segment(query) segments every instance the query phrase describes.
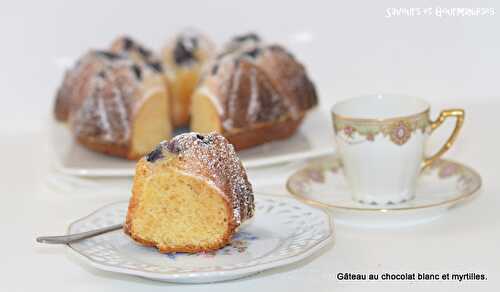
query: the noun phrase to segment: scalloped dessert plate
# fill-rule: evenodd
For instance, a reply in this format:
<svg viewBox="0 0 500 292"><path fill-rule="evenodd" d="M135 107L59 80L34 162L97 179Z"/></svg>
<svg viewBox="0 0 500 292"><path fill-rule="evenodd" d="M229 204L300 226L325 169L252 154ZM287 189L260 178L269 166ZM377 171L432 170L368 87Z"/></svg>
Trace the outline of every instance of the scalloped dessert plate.
<svg viewBox="0 0 500 292"><path fill-rule="evenodd" d="M349 188L342 171L342 165L337 156L331 155L310 162L290 176L287 182L287 188L293 196L309 204L330 209L333 213L336 223L370 227L396 227L405 226L428 222L438 218L451 208L471 198L481 188L481 177L476 171L460 163L443 159L437 161L419 175L415 198L404 203L389 205L377 205L363 204L352 200Z"/></svg>
<svg viewBox="0 0 500 292"><path fill-rule="evenodd" d="M334 149L333 138L333 131L324 131L325 127L330 128L330 116L326 110L316 109L309 113L296 134L285 140L276 141L238 152L238 154L246 168L254 168L301 159L315 157L327 154L333 153ZM91 151L75 142L66 125L53 121L51 127L51 142L55 155L55 166L62 173L79 176L134 176L135 162Z"/></svg>
<svg viewBox="0 0 500 292"><path fill-rule="evenodd" d="M293 198L279 196L255 195L256 207L255 217L239 229L228 246L215 252L191 254L178 253L162 254L155 249L138 245L120 230L98 236L68 245L71 249L81 256L88 263L98 269L168 282L191 283L217 282L245 277L259 272L293 263L304 259L317 252L333 240L334 236L333 223L331 217L326 211L306 205ZM116 224L123 222L127 212L128 202L118 202L104 207L71 224L68 229L69 234Z"/></svg>

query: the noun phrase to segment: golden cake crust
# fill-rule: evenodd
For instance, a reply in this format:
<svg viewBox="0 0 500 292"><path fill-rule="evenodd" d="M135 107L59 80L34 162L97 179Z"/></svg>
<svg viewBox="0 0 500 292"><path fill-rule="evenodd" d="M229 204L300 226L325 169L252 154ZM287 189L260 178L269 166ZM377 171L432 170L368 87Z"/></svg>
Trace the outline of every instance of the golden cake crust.
<svg viewBox="0 0 500 292"><path fill-rule="evenodd" d="M244 149L275 140L287 138L294 134L308 111L316 106L318 101L314 85L307 75L304 67L285 49L276 45L262 45L254 35L250 35L245 38L239 38L237 42L231 44L229 51L224 53L205 71L203 81L195 94L194 101L201 104L193 104L191 128L195 131L216 131L222 133L239 150ZM211 107L218 117L218 122L211 117L201 121L198 117L207 107Z"/></svg>
<svg viewBox="0 0 500 292"><path fill-rule="evenodd" d="M169 98L166 81L160 60L153 53L127 37L120 37L113 42L110 51L93 50L84 55L71 70L67 70L63 83L58 91L54 111L56 119L60 121L67 121L76 141L91 150L114 156L135 160L146 154L162 140L170 138L171 128L169 117Z"/></svg>
<svg viewBox="0 0 500 292"><path fill-rule="evenodd" d="M296 131L302 122L302 118L296 119L286 118L282 120L270 123L264 123L255 125L250 129L235 131L224 134L228 141L234 145L236 150L242 150L246 149L269 142L277 140L282 140L291 137Z"/></svg>
<svg viewBox="0 0 500 292"><path fill-rule="evenodd" d="M90 94L84 98L80 106L72 112L69 118L70 129L78 142L92 150L115 156L123 157L129 159L137 159L152 149L150 148L140 154L132 146L132 140L136 134L134 124L140 110L150 98L156 95L163 100L162 106L168 108L168 98L164 84L163 76L152 71L145 65L132 62L128 59L124 59L107 67L103 68L93 76L92 85L89 90ZM164 139L169 137L168 120L168 113L165 108L164 127L165 133L160 135Z"/></svg>
<svg viewBox="0 0 500 292"><path fill-rule="evenodd" d="M246 173L232 145L222 136L218 134L201 135L196 133L186 133L175 137L170 141L162 143L146 157L142 158L137 164L133 187L124 229L134 240L144 245L157 247L160 252L195 252L216 250L228 244L235 230L245 221L252 217L254 213L254 204L252 187L248 180ZM214 190L223 200L226 207L228 222L227 227L221 240L207 245L164 246L159 243L144 239L142 235L134 230L133 223L138 214L139 206L147 181L156 173L162 173L168 169L193 177L202 184Z"/></svg>
<svg viewBox="0 0 500 292"><path fill-rule="evenodd" d="M237 226L234 224L230 224L224 235L222 240L217 244L201 246L187 245L182 247L168 248L160 246L155 242L142 238L140 234L133 233L131 227L132 220L135 216L138 209L138 201L143 188L144 178L151 176L151 168L148 164L146 158L142 158L137 164L132 191L132 196L129 202L128 210L125 224L124 225L124 232L128 235L135 241L145 246L157 248L160 253L184 252L186 253L207 252L216 250L222 248L230 242L231 236L234 232ZM230 212L231 208L227 203L228 217L232 219L232 212Z"/></svg>
<svg viewBox="0 0 500 292"><path fill-rule="evenodd" d="M138 131L133 126L139 109L145 104L144 96L153 94L150 89L165 92L168 112L163 118L156 114L148 119L143 111L142 120L145 125L159 119L166 119L164 140L170 137L171 126L184 126L191 117L191 130L207 133L214 131L223 134L238 151L275 140L288 138L295 133L308 111L317 105L318 101L315 88L304 67L293 55L281 46L264 44L256 34L248 34L235 37L225 46L220 55L213 59L215 47L203 34L188 30L179 34L164 48L161 59L152 52L126 36L119 37L112 44L109 51L91 51L84 55L71 70L67 71L63 83L58 91L54 108L54 115L58 121L68 121L77 141L91 150L128 159L138 159L148 151L152 141L157 135L146 135L152 130ZM209 101L211 110L217 113L217 121L213 122L197 118L206 112L207 102L201 106L191 104L196 95L202 95ZM135 147L140 139L147 141L140 147ZM205 64L211 59L211 64Z"/></svg>
<svg viewBox="0 0 500 292"><path fill-rule="evenodd" d="M108 155L125 158L129 160L137 160L144 156L144 153L140 153L136 151L131 145L131 140L129 139L124 143L121 144L110 141L106 141L104 142L100 139L94 137L90 135L76 134L75 137L78 143L84 146L90 150ZM133 127L131 128L132 133L131 136L133 136Z"/></svg>

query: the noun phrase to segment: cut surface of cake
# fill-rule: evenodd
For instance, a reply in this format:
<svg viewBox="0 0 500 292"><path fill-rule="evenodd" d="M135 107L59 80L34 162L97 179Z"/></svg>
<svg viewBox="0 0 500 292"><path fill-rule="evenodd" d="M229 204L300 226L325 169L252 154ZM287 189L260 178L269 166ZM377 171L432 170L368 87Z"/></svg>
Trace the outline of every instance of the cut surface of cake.
<svg viewBox="0 0 500 292"><path fill-rule="evenodd" d="M252 188L245 171L235 152L234 147L220 134L201 135L197 133L187 133L176 136L172 140L163 142L153 151L137 163L136 172L124 230L136 241L144 245L156 247L160 252L198 252L216 250L228 244L237 228L254 214L254 202Z"/></svg>
<svg viewBox="0 0 500 292"><path fill-rule="evenodd" d="M276 140L287 138L294 134L308 111L317 105L318 101L314 85L307 75L304 67L287 51L283 47L276 45L265 45L254 35L234 39L227 48L205 71L200 83L192 98L191 117L191 130L203 133L217 132L223 135L239 150Z"/></svg>

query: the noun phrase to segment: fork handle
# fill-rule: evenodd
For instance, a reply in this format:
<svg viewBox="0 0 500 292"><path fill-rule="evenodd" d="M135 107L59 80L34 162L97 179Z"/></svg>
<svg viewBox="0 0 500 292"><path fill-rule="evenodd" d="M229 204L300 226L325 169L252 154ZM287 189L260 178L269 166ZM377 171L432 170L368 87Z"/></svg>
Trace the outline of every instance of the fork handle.
<svg viewBox="0 0 500 292"><path fill-rule="evenodd" d="M36 241L40 243L53 244L66 244L78 241L85 239L105 233L121 229L123 228L123 224L117 224L110 226L101 228L84 232L67 235L61 236L48 236L36 237Z"/></svg>

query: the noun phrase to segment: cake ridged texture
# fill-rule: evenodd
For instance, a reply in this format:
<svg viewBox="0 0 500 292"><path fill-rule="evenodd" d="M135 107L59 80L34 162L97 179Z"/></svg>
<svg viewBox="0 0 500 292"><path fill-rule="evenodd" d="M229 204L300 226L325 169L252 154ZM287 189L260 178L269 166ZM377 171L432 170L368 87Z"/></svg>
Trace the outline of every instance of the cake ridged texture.
<svg viewBox="0 0 500 292"><path fill-rule="evenodd" d="M218 56L214 55L215 47L209 39L199 32L188 30L177 35L163 50L161 58L130 38L125 36L116 39L112 44L109 51L90 51L81 58L72 69L67 71L62 85L58 91L55 106L55 117L61 121L68 121L77 141L92 150L130 159L137 159L146 153L159 142L158 138L169 139L172 127L185 127L190 122L191 130L203 133L218 132L227 138L238 151L272 141L287 138L296 132L307 112L318 104L315 88L304 67L290 52L278 45L270 45L262 42L258 35L251 33L234 37L223 47ZM160 100L167 100L163 105Z"/></svg>
<svg viewBox="0 0 500 292"><path fill-rule="evenodd" d="M126 233L130 234L133 239L145 245L155 246L162 252L193 252L213 250L228 244L237 227L254 215L254 201L252 187L247 177L246 172L235 152L234 148L222 135L214 133L205 135L195 133L180 134L169 141L164 141L148 155L139 161L134 182L133 194L129 206L125 228ZM185 234L177 234L163 235L163 240L152 240L145 230L152 234L159 233L143 227L146 214L140 214L140 210L151 210L141 205L149 204L146 200L152 196L146 193L149 184L160 176L174 173L179 176L178 181L187 181L186 177L195 179L205 185L197 195L202 201L205 190L216 190L217 195L221 197L228 207L228 222L224 235L205 244L186 243L182 246L170 245L166 243L167 239L173 237L189 237L189 225L186 229ZM170 202L175 201L175 197L180 195L180 189L170 188L165 192L160 193L158 200L164 199ZM150 215L156 218L172 215L166 213ZM210 228L213 222L203 222L204 229ZM176 183L175 179L170 179L165 183L170 184ZM169 205L176 210L182 208ZM194 189L193 184L188 187ZM162 228L158 225L157 230Z"/></svg>
<svg viewBox="0 0 500 292"><path fill-rule="evenodd" d="M302 65L295 60L286 50L279 46L273 45L271 46L259 46L246 50L221 56L212 67L212 72L206 75L206 84L213 92L217 105L221 111L221 118L226 131L245 126L251 126L256 122L272 122L283 116L289 116L293 118L300 118L301 114L317 105L317 98L314 86L307 76Z"/></svg>
<svg viewBox="0 0 500 292"><path fill-rule="evenodd" d="M228 77L220 82L216 88L218 100L217 99L218 106L221 110L220 116L225 131L230 132L236 129L244 128L256 123L269 122L277 120L286 110L286 105L283 98L279 94L272 85L269 79L265 76L263 71L247 60L243 59L236 62L230 59L220 62L218 70L218 74Z"/></svg>
<svg viewBox="0 0 500 292"><path fill-rule="evenodd" d="M90 93L84 100L82 104L70 119L70 125L76 137L81 137L105 143L111 143L120 147L126 147L130 137L131 128L130 124L131 114L134 99L138 98L139 92L138 79L130 69L131 63L125 59L118 62L111 64L107 67L102 69L98 74L94 75L89 85Z"/></svg>
<svg viewBox="0 0 500 292"><path fill-rule="evenodd" d="M54 110L56 119L60 121L67 121L71 112L78 108L86 96L90 95L91 86L88 84L92 82L95 74L107 66L109 62L109 58L101 51L92 50L82 56L75 65L74 67L66 71L63 82L56 95L56 100Z"/></svg>
<svg viewBox="0 0 500 292"><path fill-rule="evenodd" d="M198 97L209 99L218 115L220 129L215 124L211 130L222 132L237 149L242 149L277 139L282 139L288 137L294 133L307 111L316 106L318 102L316 91L313 83L308 77L304 67L289 52L279 45L268 45L261 43L260 39L251 34L246 37L235 38L231 43L205 71L195 96L194 100L199 101ZM207 130L207 121L199 122L195 120L191 122L192 130L203 132ZM196 115L206 107L194 104L192 114L196 120ZM248 134L246 138L244 133Z"/></svg>
<svg viewBox="0 0 500 292"><path fill-rule="evenodd" d="M93 50L83 56L72 69L67 72L63 83L58 92L55 109L56 117L62 121L68 121L73 134L78 142L93 150L131 159L136 159L148 152L160 141L170 137L170 123L168 119L168 95L161 64L145 49L128 38L121 38L114 42L113 51L101 51ZM152 144L148 147L134 140L134 137L144 136L143 133L134 132L134 128L139 129L146 129L155 133L151 135L156 141L145 141L143 144ZM150 107L152 116L164 111L164 117L150 125L146 125L147 114L140 111L145 106ZM138 115L144 125L135 124ZM148 103L160 104L158 106L148 105Z"/></svg>

